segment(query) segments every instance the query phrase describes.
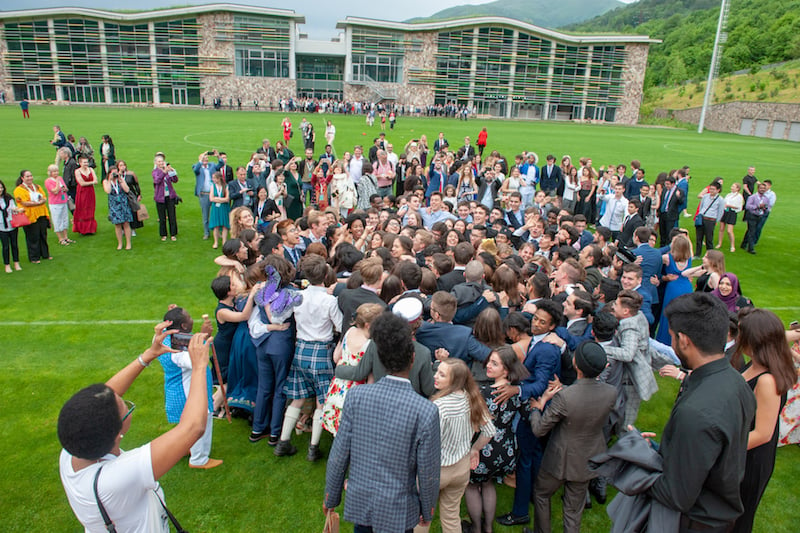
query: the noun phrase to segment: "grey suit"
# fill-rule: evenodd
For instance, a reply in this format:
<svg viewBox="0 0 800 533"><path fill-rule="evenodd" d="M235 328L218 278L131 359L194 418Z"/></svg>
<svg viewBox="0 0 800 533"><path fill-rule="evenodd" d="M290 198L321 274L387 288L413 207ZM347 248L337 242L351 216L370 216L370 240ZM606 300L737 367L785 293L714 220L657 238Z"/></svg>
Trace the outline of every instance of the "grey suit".
<svg viewBox="0 0 800 533"><path fill-rule="evenodd" d="M435 405L414 392L408 380L388 376L374 384L357 386L350 390L345 400L339 429L327 462L325 507L334 508L340 503L344 478L348 475L348 488L343 517L356 525L369 526L381 533L405 532L418 524L421 516L425 521L431 521L439 490L441 445L438 410Z"/></svg>
<svg viewBox="0 0 800 533"><path fill-rule="evenodd" d="M534 408L530 420L532 431L539 438L550 432L550 438L545 450L535 488L535 532L550 532L550 497L564 484L564 532L579 532L586 491L589 481L597 475L588 470L588 458L606 450L603 428L615 404L617 393L614 387L596 380L583 378L556 394L543 413Z"/></svg>

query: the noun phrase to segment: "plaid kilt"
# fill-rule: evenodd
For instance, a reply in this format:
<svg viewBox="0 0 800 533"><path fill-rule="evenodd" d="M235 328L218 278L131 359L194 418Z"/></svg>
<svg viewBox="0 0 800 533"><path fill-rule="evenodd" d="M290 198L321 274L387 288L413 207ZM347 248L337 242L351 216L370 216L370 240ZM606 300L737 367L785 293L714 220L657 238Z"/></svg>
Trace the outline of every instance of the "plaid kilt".
<svg viewBox="0 0 800 533"><path fill-rule="evenodd" d="M320 403L324 403L327 392L334 375L332 356L334 346L332 342L305 341L297 338L296 342L295 353L284 388L284 393L289 400L308 398L316 396Z"/></svg>

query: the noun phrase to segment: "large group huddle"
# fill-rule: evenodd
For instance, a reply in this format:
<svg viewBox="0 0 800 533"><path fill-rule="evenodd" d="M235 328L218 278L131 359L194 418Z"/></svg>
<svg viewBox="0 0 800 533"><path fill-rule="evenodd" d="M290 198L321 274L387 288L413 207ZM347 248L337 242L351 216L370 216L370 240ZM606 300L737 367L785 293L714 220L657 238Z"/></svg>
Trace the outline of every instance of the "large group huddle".
<svg viewBox="0 0 800 533"><path fill-rule="evenodd" d="M307 461L328 460L325 512L337 507L348 476L345 516L360 531L405 531L430 524L437 501L443 531L492 531L495 523L508 526L528 523L533 502L535 531L550 531L550 499L563 484L564 530L579 531L583 509L606 500L606 483L625 484L614 461L659 462L660 474L632 489L651 497L616 507L611 520L625 524L636 512L675 524L675 530L750 531L779 444L800 443L800 416L787 397L796 391L799 331L785 329L774 313L753 307L719 249L728 227L732 252L736 214L744 210L748 228L741 246L752 253L776 199L767 182L757 181L754 168L723 198L721 177L702 189L695 214L687 213L689 167L673 169L648 182L641 162L594 167L591 158L543 158L531 151L511 157L489 148L487 128L452 147L442 131L431 144L424 134L397 150L383 131L371 146L335 153L335 126L328 120L321 156L316 152L314 127L304 117L300 127L303 156L293 154L293 127L287 115L275 147L266 138L247 163L232 169L222 150L204 151L192 168L205 236L222 252L211 288L219 305L198 336L191 337L194 321L183 308L168 309L151 348L109 382L108 408L126 416L121 397L131 380L157 357L164 369L167 416L192 468L214 468L223 461L211 458L212 416L223 416L228 408L252 422L251 443L266 440L280 458L296 454L292 433L310 432ZM74 511L83 524L103 524L91 491L94 458L112 462L137 452L120 452L118 440L88 454L66 426L79 425L71 399L65 407L61 474ZM658 390L655 373L684 381L657 453L634 428L640 405ZM161 239L175 238L176 171L157 153L153 173ZM513 509L497 515L495 485L503 481L515 487ZM212 377L204 341L214 328L215 371ZM153 465L150 477L139 475L133 484L147 488L160 476ZM695 242L677 221L694 215ZM329 452L319 447L324 430L335 436ZM127 468L149 468L139 452ZM83 507L76 501L83 490L93 506ZM462 497L470 520L460 520ZM155 441L147 446L156 465ZM644 510L630 508L652 499Z"/></svg>

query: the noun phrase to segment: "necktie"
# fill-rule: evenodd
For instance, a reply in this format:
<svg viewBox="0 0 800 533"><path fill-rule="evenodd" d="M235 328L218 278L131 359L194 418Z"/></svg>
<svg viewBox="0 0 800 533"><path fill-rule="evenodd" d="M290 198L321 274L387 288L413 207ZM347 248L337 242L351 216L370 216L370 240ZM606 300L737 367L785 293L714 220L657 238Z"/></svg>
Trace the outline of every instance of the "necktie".
<svg viewBox="0 0 800 533"><path fill-rule="evenodd" d="M631 218L631 215L627 215L624 219L623 224L623 228L628 223Z"/></svg>
<svg viewBox="0 0 800 533"><path fill-rule="evenodd" d="M664 204L662 207L662 212L666 212L671 198L672 193L672 189L669 189L665 198Z"/></svg>

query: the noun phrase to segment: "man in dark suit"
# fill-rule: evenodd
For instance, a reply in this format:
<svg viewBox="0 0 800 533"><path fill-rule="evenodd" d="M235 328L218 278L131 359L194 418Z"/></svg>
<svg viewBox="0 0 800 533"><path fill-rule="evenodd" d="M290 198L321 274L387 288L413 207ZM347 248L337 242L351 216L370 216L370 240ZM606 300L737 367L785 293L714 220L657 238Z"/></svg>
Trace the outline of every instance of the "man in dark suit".
<svg viewBox="0 0 800 533"><path fill-rule="evenodd" d="M261 147L257 149L257 153L263 154L267 157L267 161L274 161L277 157L275 149L271 145L269 139L263 139Z"/></svg>
<svg viewBox="0 0 800 533"><path fill-rule="evenodd" d="M659 303L659 298L657 286L652 284L651 280L654 276L658 277L661 273L663 264L661 251L650 246L649 241L653 231L648 227L640 227L634 232L633 241L635 248L632 250L635 256L643 258L638 264L641 266L641 282L643 288L650 293L649 303L654 305ZM647 315L647 311L643 308L643 312Z"/></svg>
<svg viewBox="0 0 800 533"><path fill-rule="evenodd" d="M236 171L237 175L236 179L229 184L229 190L231 202L231 208L241 207L239 206L251 207L255 204L254 187L251 181L247 179L247 171L245 167L239 166Z"/></svg>
<svg viewBox="0 0 800 533"><path fill-rule="evenodd" d="M591 338L591 327L587 320L592 314L594 307L591 294L582 290L573 290L567 297L563 305L564 316L567 321L565 330L571 341L561 355L561 382L565 385L571 385L578 378L573 365L573 351L580 342ZM563 327L556 329L563 331Z"/></svg>
<svg viewBox="0 0 800 533"><path fill-rule="evenodd" d="M475 147L471 145L470 137L464 137L464 145L457 152L462 153L461 160L466 161L472 161L476 154Z"/></svg>
<svg viewBox="0 0 800 533"><path fill-rule="evenodd" d="M338 296L338 306L343 315L342 332L343 337L352 324L356 313L359 306L366 303L373 303L378 304L385 308L387 304L377 295L382 283L383 265L380 257L374 256L358 262L357 267L362 279L362 285L354 289L343 289Z"/></svg>
<svg viewBox="0 0 800 533"><path fill-rule="evenodd" d="M487 169L483 175L479 175L476 180L478 187L477 201L491 211L498 203L496 199L501 185L501 182L497 179L493 170Z"/></svg>
<svg viewBox="0 0 800 533"><path fill-rule="evenodd" d="M578 346L572 362L578 379L573 385L563 388L558 384L551 385L539 399L531 402L532 410L530 421L533 434L540 438L550 434L535 487L535 531L551 532L550 513L550 498L564 484L563 509L564 531L579 532L586 492L590 480L597 475L588 470L589 458L606 450L603 428L616 401L617 393L614 387L595 379L604 369L607 361L605 352L599 344L593 341L586 341Z"/></svg>
<svg viewBox="0 0 800 533"><path fill-rule="evenodd" d="M650 186L647 184L643 184L640 190L640 193L638 197L641 205L638 212L643 221L647 221L647 217L651 215L652 207L652 199L650 196Z"/></svg>
<svg viewBox="0 0 800 533"><path fill-rule="evenodd" d="M389 374L376 383L353 388L347 395L338 432L329 456L326 472L326 492L323 507L326 514L340 503L344 480L348 476L348 489L343 518L355 524L354 532L411 530L417 525L428 526L432 520L439 489L441 448L438 410L435 405L414 392L408 379L414 356L409 326L403 318L386 313L375 319L371 327L371 339L377 346L379 359Z"/></svg>
<svg viewBox="0 0 800 533"><path fill-rule="evenodd" d="M217 152L218 162L216 166L216 171L221 173L225 182L228 183L232 181L235 178L233 170L231 166L227 164L227 154L224 152Z"/></svg>
<svg viewBox="0 0 800 533"><path fill-rule="evenodd" d="M548 387L548 382L560 374L561 368L560 350L553 344L543 341L544 337L554 330L562 319L562 307L551 300L541 300L536 303L537 308L531 323L533 337L523 363L530 374L520 386L510 385L497 386L495 402L502 403L515 394L519 394L521 400L526 402L533 398L539 398ZM529 506L533 492L534 481L537 475L544 448L542 442L534 436L530 426L524 420L518 424L516 433L519 450L517 459L516 486L512 511L495 519L500 525L509 526L526 524L530 521Z"/></svg>
<svg viewBox="0 0 800 533"><path fill-rule="evenodd" d="M526 223L525 216L525 209L521 207L522 197L518 191L514 191L509 194L507 203L509 208L505 212L505 223L514 230L520 229Z"/></svg>
<svg viewBox="0 0 800 533"><path fill-rule="evenodd" d="M628 202L627 213L623 220L622 228L618 240L619 244L628 248L633 247L633 238L635 230L640 227L644 226L644 221L638 212L641 207L641 204L638 198L633 198Z"/></svg>
<svg viewBox="0 0 800 533"><path fill-rule="evenodd" d="M443 291L449 292L457 285L465 282L464 272L466 264L471 261L474 255L474 248L470 243L464 242L456 245L453 255L455 265L452 271L446 273L440 276L437 281L437 289Z"/></svg>
<svg viewBox="0 0 800 533"><path fill-rule="evenodd" d="M287 219L278 223L276 227L277 234L281 237L283 248L284 258L288 260L297 271L303 251L299 245L299 234L294 221Z"/></svg>
<svg viewBox="0 0 800 533"><path fill-rule="evenodd" d="M547 156L547 163L540 171L540 190L544 191L546 195L552 197L556 195L556 192L564 180L563 174L560 167L555 164L555 157L551 154Z"/></svg>
<svg viewBox="0 0 800 533"><path fill-rule="evenodd" d="M469 366L473 360L484 362L491 353L491 349L481 343L473 336L471 328L466 326L453 324L452 319L456 312L457 304L455 297L445 291L438 291L431 297L430 312L433 322L423 322L416 333L416 340L428 348L437 359L452 357L464 360Z"/></svg>
<svg viewBox="0 0 800 533"><path fill-rule="evenodd" d="M661 197L661 202L659 210L659 221L660 243L662 247L669 245L669 234L672 229L676 227L680 211L680 206L684 197L682 192L675 187L675 178L669 175L666 179Z"/></svg>

